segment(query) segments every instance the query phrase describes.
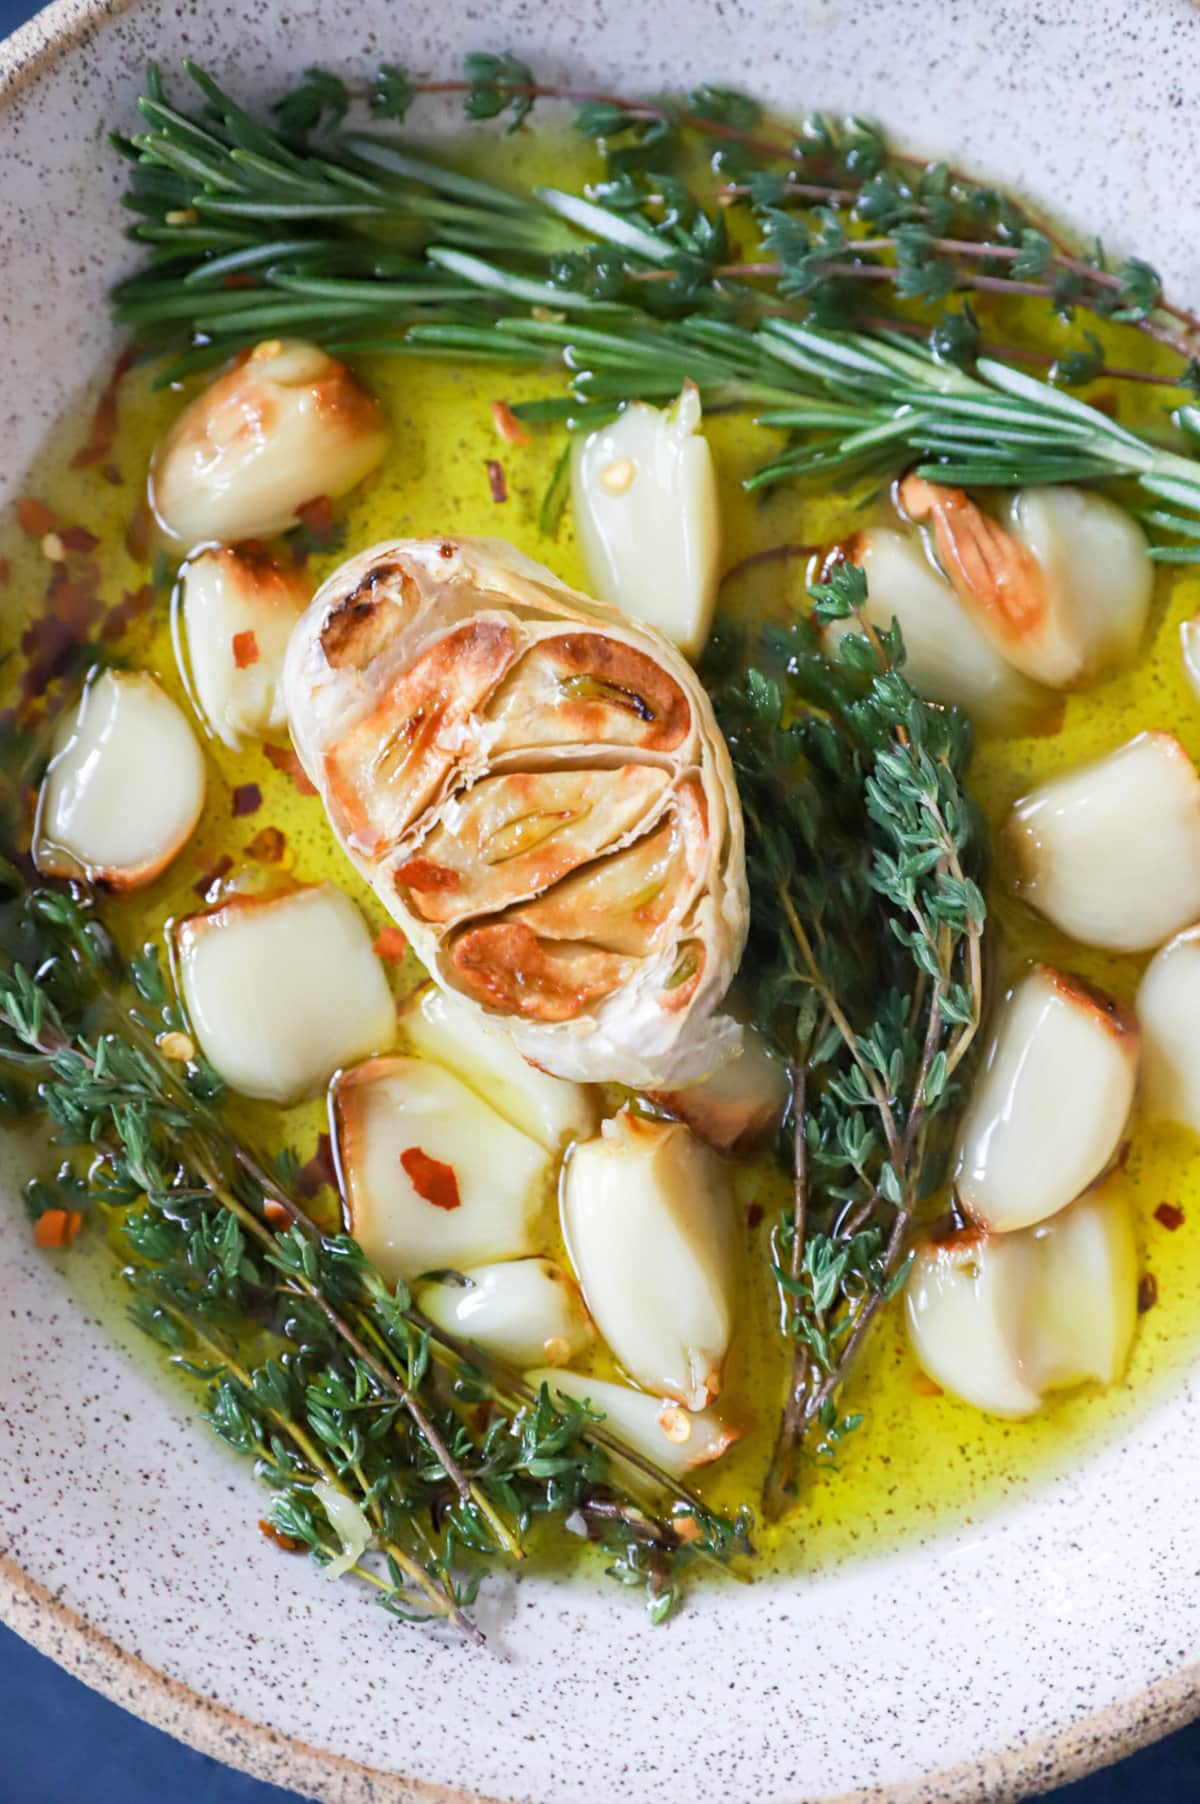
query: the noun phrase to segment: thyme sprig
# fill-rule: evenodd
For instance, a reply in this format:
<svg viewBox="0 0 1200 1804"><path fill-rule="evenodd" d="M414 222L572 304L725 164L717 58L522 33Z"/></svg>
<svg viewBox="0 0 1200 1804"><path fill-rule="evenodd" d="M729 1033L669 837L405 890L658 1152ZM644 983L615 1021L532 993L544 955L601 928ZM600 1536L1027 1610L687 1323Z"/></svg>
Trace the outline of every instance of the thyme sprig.
<svg viewBox="0 0 1200 1804"><path fill-rule="evenodd" d="M349 1569L375 1587L387 1610L407 1621L445 1620L477 1638L468 1610L488 1561L522 1557L536 1524L552 1519L602 1546L618 1579L644 1585L654 1621L674 1607L687 1566L698 1557L727 1562L746 1546L746 1523L717 1518L698 1498L612 1434L589 1408L540 1391L419 1315L405 1286L388 1287L349 1235L326 1233L261 1157L232 1135L217 1105L218 1082L198 1058L182 1068L163 1055L158 1040L180 1020L152 956L124 967L85 893L23 888L12 871L0 915L0 1061L64 1147L86 1154L86 1183L67 1170L72 1207L85 1195L124 1258L133 1321L203 1385L208 1421L223 1442L251 1457L272 1494L272 1530L339 1574ZM37 1210L52 1206L53 1187L39 1183Z"/></svg>
<svg viewBox="0 0 1200 1804"><path fill-rule="evenodd" d="M743 969L755 1020L765 1025L792 1069L794 1202L774 1235L774 1268L794 1355L783 1418L764 1498L767 1515L778 1517L797 1488L797 1455L828 1456L859 1421L840 1407L843 1387L875 1317L902 1285L923 1206L938 1190L964 1069L979 1026L983 991L983 826L965 788L971 732L961 715L927 704L905 679L899 629L879 633L865 624L866 577L843 563L811 590L812 612L750 649L726 626L709 658L714 697L734 761L745 813L752 906L750 947ZM833 660L821 650L820 628L850 618L856 627Z"/></svg>

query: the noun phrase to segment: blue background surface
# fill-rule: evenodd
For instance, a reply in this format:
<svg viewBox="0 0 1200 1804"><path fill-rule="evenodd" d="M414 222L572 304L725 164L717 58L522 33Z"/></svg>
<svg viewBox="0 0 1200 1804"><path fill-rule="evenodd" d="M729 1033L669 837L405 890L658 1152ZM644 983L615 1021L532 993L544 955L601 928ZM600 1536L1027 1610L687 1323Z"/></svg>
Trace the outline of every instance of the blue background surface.
<svg viewBox="0 0 1200 1804"><path fill-rule="evenodd" d="M299 1804L294 1794L256 1782L186 1748L88 1690L0 1626L0 1799L16 1804L186 1804ZM1054 1794L1056 1804L1196 1804L1200 1797L1200 1722L1122 1764ZM13 30L36 10L23 0L0 0L0 37Z"/></svg>

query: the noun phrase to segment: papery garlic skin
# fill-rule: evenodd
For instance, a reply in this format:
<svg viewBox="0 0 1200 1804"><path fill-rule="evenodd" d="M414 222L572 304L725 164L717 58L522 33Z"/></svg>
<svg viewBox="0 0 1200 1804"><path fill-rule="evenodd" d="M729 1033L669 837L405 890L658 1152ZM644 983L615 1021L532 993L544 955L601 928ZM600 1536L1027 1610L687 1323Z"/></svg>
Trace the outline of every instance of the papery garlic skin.
<svg viewBox="0 0 1200 1804"><path fill-rule="evenodd" d="M222 374L186 407L155 452L149 480L149 505L164 534L187 551L209 542L232 544L281 532L298 523L300 507L319 497L337 498L359 483L384 457L388 438L381 410L342 365L314 344L299 340L272 340L261 343Z"/></svg>
<svg viewBox="0 0 1200 1804"><path fill-rule="evenodd" d="M732 1331L735 1276L735 1243L732 1204L721 1163L682 1124L648 1120L626 1110L605 1124L600 1137L575 1148L566 1166L562 1189L562 1222L567 1248L590 1312L616 1359L639 1384L700 1410L719 1393L722 1367Z"/></svg>
<svg viewBox="0 0 1200 1804"><path fill-rule="evenodd" d="M409 1281L429 1271L468 1269L500 1260L523 1258L536 1252L535 1232L550 1165L543 1149L504 1120L451 1073L425 1060L396 1057L371 1060L339 1075L332 1097L339 1169L351 1231L386 1279Z"/></svg>
<svg viewBox="0 0 1200 1804"><path fill-rule="evenodd" d="M85 878L123 892L154 881L186 844L200 818L207 782L203 754L185 714L149 674L110 669L99 672L86 686L75 714L60 722L39 800L32 852L39 871L49 875Z"/></svg>
<svg viewBox="0 0 1200 1804"><path fill-rule="evenodd" d="M416 1292L417 1307L437 1326L478 1345L485 1352L519 1369L542 1363L556 1367L582 1355L593 1342L595 1333L578 1289L562 1269L544 1257L518 1259L475 1267L462 1273L467 1285L448 1281L423 1284Z"/></svg>
<svg viewBox="0 0 1200 1804"><path fill-rule="evenodd" d="M1077 1198L1107 1166L1119 1147L1135 1094L1140 1036L1135 1018L1113 1000L1049 966L1038 965L1021 980L1005 1002L961 1126L955 1182L960 1202L973 1220L991 1231L1008 1232L1046 1220Z"/></svg>
<svg viewBox="0 0 1200 1804"><path fill-rule="evenodd" d="M677 1478L696 1467L715 1461L741 1436L711 1411L690 1412L672 1401L654 1397L625 1385L597 1379L571 1370L542 1367L525 1371L526 1383L538 1390L545 1383L553 1403L558 1396L588 1404L603 1420L600 1424L658 1466L666 1475ZM617 1457L617 1462L628 1471L634 1470Z"/></svg>
<svg viewBox="0 0 1200 1804"><path fill-rule="evenodd" d="M1149 1114L1168 1119L1200 1133L1200 959L1200 926L1192 927L1175 937L1156 954L1145 971L1136 997L1136 1010L1143 1032L1144 1105Z"/></svg>
<svg viewBox="0 0 1200 1804"><path fill-rule="evenodd" d="M525 1060L507 1035L459 998L428 984L408 1002L399 1021L404 1039L415 1053L450 1069L511 1123L551 1152L559 1151L567 1141L588 1138L594 1133L598 1117L597 1093L590 1086L571 1082L540 1071Z"/></svg>
<svg viewBox="0 0 1200 1804"><path fill-rule="evenodd" d="M698 390L689 381L673 405L663 410L638 401L628 404L614 422L573 440L571 463L572 511L589 582L596 594L636 620L658 629L692 660L698 656L709 634L717 590L720 543L718 495L712 453L700 430L701 408Z"/></svg>
<svg viewBox="0 0 1200 1804"><path fill-rule="evenodd" d="M1200 916L1200 778L1181 742L1168 732L1143 732L1105 756L1045 783L1016 803L1004 831L1015 891L1065 933L1087 945L1134 953L1155 947Z"/></svg>
<svg viewBox="0 0 1200 1804"><path fill-rule="evenodd" d="M190 1025L206 1057L230 1088L248 1096L289 1104L319 1093L338 1067L390 1046L395 1038L395 1006L383 967L373 951L370 933L356 907L338 887L328 883L271 896L237 896L212 911L184 919L175 930L179 976Z"/></svg>
<svg viewBox="0 0 1200 1804"><path fill-rule="evenodd" d="M290 634L311 597L311 589L301 572L284 567L267 558L219 546L206 549L185 563L180 576L179 622L183 637L183 674L198 709L214 735L235 751L246 738L259 739L287 727L281 684L284 659Z"/></svg>
<svg viewBox="0 0 1200 1804"><path fill-rule="evenodd" d="M1118 1177L1087 1193L1049 1222L1007 1235L970 1230L940 1244L929 1242L917 1250L905 1293L909 1341L922 1368L941 1388L988 1413L1008 1417L1029 1416L1039 1408L1045 1394L1091 1380L1110 1385L1124 1372L1136 1324L1137 1254L1131 1207Z"/></svg>
<svg viewBox="0 0 1200 1804"><path fill-rule="evenodd" d="M790 1083L786 1066L771 1053L763 1036L754 1028L743 1024L742 1050L696 1084L669 1090L648 1091L649 1100L684 1122L704 1143L722 1153L741 1151L767 1139L778 1128L790 1098Z"/></svg>
<svg viewBox="0 0 1200 1804"><path fill-rule="evenodd" d="M863 618L880 630L898 621L906 650L905 673L927 700L962 707L982 730L1002 735L1048 730L1061 708L1051 693L1014 668L977 625L947 580L933 567L917 536L877 527L857 534L844 549L848 560L864 572L869 587ZM853 617L832 623L825 630L825 643L836 647L846 635L862 631Z"/></svg>

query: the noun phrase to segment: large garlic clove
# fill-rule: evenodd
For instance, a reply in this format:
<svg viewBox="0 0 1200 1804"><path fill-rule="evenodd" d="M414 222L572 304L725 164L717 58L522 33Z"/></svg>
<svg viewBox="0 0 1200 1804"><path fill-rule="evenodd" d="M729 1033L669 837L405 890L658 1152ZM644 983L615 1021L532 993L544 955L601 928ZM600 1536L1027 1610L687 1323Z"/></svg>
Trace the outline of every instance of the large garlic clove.
<svg viewBox="0 0 1200 1804"><path fill-rule="evenodd" d="M87 684L75 715L61 722L40 797L33 849L37 869L49 875L86 878L123 891L142 887L160 874L188 841L199 819L205 796L204 758L186 716L147 673L105 670Z"/></svg>
<svg viewBox="0 0 1200 1804"><path fill-rule="evenodd" d="M1185 676L1194 694L1200 699L1200 615L1196 615L1180 624L1180 637L1181 655Z"/></svg>
<svg viewBox="0 0 1200 1804"><path fill-rule="evenodd" d="M744 1025L742 1051L699 1082L686 1087L649 1092L650 1100L687 1124L697 1136L719 1152L728 1153L761 1141L777 1129L791 1096L787 1067L772 1055L763 1036L752 1027Z"/></svg>
<svg viewBox="0 0 1200 1804"><path fill-rule="evenodd" d="M605 1124L600 1138L576 1147L567 1164L562 1191L563 1227L569 1253L592 1315L617 1360L636 1381L698 1410L719 1393L721 1368L732 1332L735 1251L731 1202L720 1162L681 1124L647 1120L625 1111Z"/></svg>
<svg viewBox="0 0 1200 1804"><path fill-rule="evenodd" d="M1012 500L1004 522L985 513L962 490L933 484L913 474L900 485L899 502L911 519L931 522L938 557L945 573L982 630L1016 668L1055 689L1080 687L1132 656L1145 626L1153 585L1153 572L1144 535L1129 515L1104 497L1056 486L1021 490Z"/></svg>
<svg viewBox="0 0 1200 1804"><path fill-rule="evenodd" d="M639 402L628 405L614 422L574 441L571 464L572 504L577 534L592 589L631 617L657 628L689 657L697 657L708 635L718 586L719 516L715 471L709 446L700 431L701 411L698 390L689 382L675 402L665 411Z"/></svg>
<svg viewBox="0 0 1200 1804"><path fill-rule="evenodd" d="M237 896L213 911L184 919L176 929L179 971L188 1017L205 1055L229 1087L245 1095L287 1104L318 1093L338 1067L390 1046L395 1038L395 1007L383 967L373 951L370 933L354 904L335 885L325 884L272 896Z"/></svg>
<svg viewBox="0 0 1200 1804"><path fill-rule="evenodd" d="M268 558L218 547L205 550L186 563L181 574L180 615L186 652L184 674L199 710L215 735L236 751L244 738L259 738L286 727L286 712L280 687L285 653L290 634L310 598L310 586L299 571L287 569Z"/></svg>
<svg viewBox="0 0 1200 1804"><path fill-rule="evenodd" d="M435 1325L475 1343L484 1351L520 1369L541 1362L556 1367L584 1353L595 1334L578 1290L561 1268L545 1258L526 1258L476 1267L460 1275L468 1282L441 1281L424 1285L416 1293L417 1306Z"/></svg>
<svg viewBox="0 0 1200 1804"><path fill-rule="evenodd" d="M621 1384L597 1379L574 1371L543 1367L525 1372L526 1382L537 1389L546 1384L552 1403L562 1398L587 1404L602 1420L600 1425L650 1460L666 1474L677 1478L695 1467L715 1461L739 1438L739 1432L726 1425L712 1411L692 1412L671 1401L654 1397Z"/></svg>
<svg viewBox="0 0 1200 1804"><path fill-rule="evenodd" d="M339 1162L351 1231L386 1278L410 1279L434 1270L462 1270L494 1261L524 1257L536 1251L534 1233L550 1164L543 1149L503 1119L451 1073L425 1060L400 1057L374 1060L340 1075L332 1097Z"/></svg>
<svg viewBox="0 0 1200 1804"><path fill-rule="evenodd" d="M1074 978L1040 964L1021 980L1004 1005L961 1127L956 1178L957 1193L971 1218L992 1231L1007 1232L1045 1220L1069 1204L1104 1170L1118 1147L1134 1099L1140 1034L1130 1012Z"/></svg>
<svg viewBox="0 0 1200 1804"><path fill-rule="evenodd" d="M1131 952L1152 948L1200 916L1200 778L1179 740L1167 732L1141 732L1108 755L1051 780L1017 802L1004 829L1017 893L1068 935L1089 945Z"/></svg>
<svg viewBox="0 0 1200 1804"><path fill-rule="evenodd" d="M338 497L359 483L382 459L388 443L383 415L343 365L307 341L270 341L260 344L219 377L186 407L154 455L149 484L150 506L165 534L188 550L208 542L233 543L276 533L297 524L299 508L318 497Z"/></svg>
<svg viewBox="0 0 1200 1804"><path fill-rule="evenodd" d="M1200 1017L1200 925L1181 932L1155 955L1144 973L1135 1002L1143 1033L1144 1102L1149 1113L1172 1120L1200 1133L1200 1043L1196 1032Z"/></svg>
<svg viewBox="0 0 1200 1804"><path fill-rule="evenodd" d="M1069 1388L1091 1378L1105 1384L1116 1382L1124 1370L1136 1323L1137 1254L1131 1211L1120 1180L1110 1179L1046 1223L1008 1235L972 1230L943 1243L925 1245L917 1251L905 1294L909 1337L920 1366L943 1388L990 1414L1015 1417L1033 1414L1047 1391Z"/></svg>
<svg viewBox="0 0 1200 1804"><path fill-rule="evenodd" d="M491 1025L473 1007L430 984L415 994L401 1015L401 1026L406 1042L420 1056L447 1067L494 1107L506 1120L553 1153L569 1140L586 1139L596 1130L597 1100L591 1087L556 1078L533 1067L524 1059L502 1027Z"/></svg>
<svg viewBox="0 0 1200 1804"><path fill-rule="evenodd" d="M879 629L899 623L906 651L905 673L927 699L963 707L980 727L991 732L1015 734L1043 730L1053 724L1059 705L1049 692L1014 668L978 627L948 582L933 568L917 538L889 529L870 529L853 537L845 554L867 576L868 590L864 618ZM826 642L835 646L847 635L862 631L858 621L851 617L826 628Z"/></svg>

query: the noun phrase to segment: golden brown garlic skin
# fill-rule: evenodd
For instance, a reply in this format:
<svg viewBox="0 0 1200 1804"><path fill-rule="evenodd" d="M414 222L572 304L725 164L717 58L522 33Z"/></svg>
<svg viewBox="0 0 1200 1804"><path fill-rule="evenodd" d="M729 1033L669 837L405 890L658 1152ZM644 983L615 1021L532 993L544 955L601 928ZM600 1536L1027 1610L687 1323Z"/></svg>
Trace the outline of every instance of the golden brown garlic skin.
<svg viewBox="0 0 1200 1804"><path fill-rule="evenodd" d="M702 687L682 656L656 633L571 590L500 542L440 539L385 543L348 562L324 585L293 636L283 681L293 739L342 843L440 984L502 1020L527 1058L560 1077L647 1086L699 1078L737 1047L739 1027L715 1013L740 959L748 917L741 819L730 761Z"/></svg>

